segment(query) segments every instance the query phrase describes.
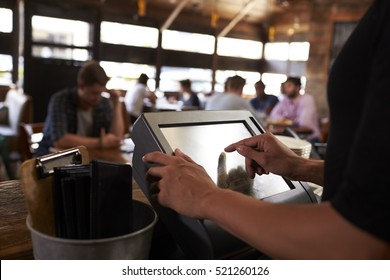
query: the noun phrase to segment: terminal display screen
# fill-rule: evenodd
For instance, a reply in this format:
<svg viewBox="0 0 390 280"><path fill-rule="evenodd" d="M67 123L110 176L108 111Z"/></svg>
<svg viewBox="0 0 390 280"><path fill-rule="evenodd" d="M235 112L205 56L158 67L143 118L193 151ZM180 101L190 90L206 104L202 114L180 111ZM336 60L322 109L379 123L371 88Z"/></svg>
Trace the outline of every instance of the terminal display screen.
<svg viewBox="0 0 390 280"><path fill-rule="evenodd" d="M263 175L256 175L254 179L250 179L245 170L245 158L236 152L228 153L224 153L224 148L230 144L252 136L244 122L236 121L238 122L202 123L197 124L171 125L169 124L159 125L160 130L173 150L178 148L191 157L196 162L204 167L210 176L219 187L224 188L229 188L252 196L258 199L262 199L277 194L290 190L294 187L286 182L282 177L273 174Z"/></svg>

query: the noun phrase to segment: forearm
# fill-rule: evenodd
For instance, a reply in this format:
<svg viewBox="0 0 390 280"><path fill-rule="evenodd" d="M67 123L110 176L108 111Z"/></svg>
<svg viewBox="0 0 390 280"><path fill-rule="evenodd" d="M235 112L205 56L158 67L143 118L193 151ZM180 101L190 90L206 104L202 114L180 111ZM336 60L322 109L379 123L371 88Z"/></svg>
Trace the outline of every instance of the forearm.
<svg viewBox="0 0 390 280"><path fill-rule="evenodd" d="M114 134L115 135L119 138L123 138L125 129L124 126L124 121L122 113L122 106L124 106L125 105L121 102L119 102L114 106L113 117L110 128L110 133Z"/></svg>
<svg viewBox="0 0 390 280"><path fill-rule="evenodd" d="M324 161L322 160L310 159L306 159L302 158L300 161L295 164L292 170L292 174L293 175L289 176L289 179L293 180L310 182L323 186L324 180Z"/></svg>
<svg viewBox="0 0 390 280"><path fill-rule="evenodd" d="M87 147L88 148L99 148L101 145L99 138L95 137L86 137L75 135L77 134L66 133L56 141L55 140L54 147L57 148L62 148L66 149L67 148L71 148L76 146L83 145Z"/></svg>
<svg viewBox="0 0 390 280"><path fill-rule="evenodd" d="M275 204L257 200L232 191L219 190L205 199L202 206L208 219L212 220L229 232L271 257L281 259L320 259L385 258L389 253L389 245L360 230L345 220L332 208L330 204L308 205Z"/></svg>

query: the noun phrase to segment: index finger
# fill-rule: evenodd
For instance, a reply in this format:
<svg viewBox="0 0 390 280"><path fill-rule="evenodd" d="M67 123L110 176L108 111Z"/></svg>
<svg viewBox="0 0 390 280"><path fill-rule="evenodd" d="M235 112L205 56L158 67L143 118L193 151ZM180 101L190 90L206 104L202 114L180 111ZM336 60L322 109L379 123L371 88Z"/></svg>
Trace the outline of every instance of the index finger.
<svg viewBox="0 0 390 280"><path fill-rule="evenodd" d="M255 148L259 148L259 139L260 135L259 135L248 138L246 138L237 142L231 144L223 149L227 152L232 152L237 150L237 147L241 146L245 146Z"/></svg>

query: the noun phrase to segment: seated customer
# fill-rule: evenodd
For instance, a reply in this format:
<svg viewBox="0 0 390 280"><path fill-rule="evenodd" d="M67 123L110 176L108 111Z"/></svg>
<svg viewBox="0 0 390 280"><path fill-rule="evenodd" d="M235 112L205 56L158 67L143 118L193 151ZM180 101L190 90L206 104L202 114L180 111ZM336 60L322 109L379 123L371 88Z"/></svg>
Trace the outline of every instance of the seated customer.
<svg viewBox="0 0 390 280"><path fill-rule="evenodd" d="M125 97L125 101L126 108L130 118L132 125L136 120L142 113L144 111L145 101L146 101L154 105L156 101L156 97L154 93L150 91L147 85L149 78L146 74L142 73L139 77L136 83L133 88L129 89L126 93Z"/></svg>
<svg viewBox="0 0 390 280"><path fill-rule="evenodd" d="M265 93L265 87L264 83L260 80L259 81L255 83L256 97L254 98L249 101L251 105L255 110L263 113L267 116L268 116L274 107L279 101L278 97L274 95L268 94Z"/></svg>
<svg viewBox="0 0 390 280"><path fill-rule="evenodd" d="M253 107L249 103L249 102L242 97L243 89L246 83L245 79L240 76L236 75L229 78L228 79L225 85L226 91L225 93L217 93L210 97L207 101L205 106L205 110L246 110L251 112L255 117L257 114Z"/></svg>
<svg viewBox="0 0 390 280"><path fill-rule="evenodd" d="M180 95L179 100L183 102L182 105L184 107L188 106L195 107L200 107L200 101L196 93L192 91L191 85L191 81L188 79L184 80L181 80L180 83Z"/></svg>
<svg viewBox="0 0 390 280"><path fill-rule="evenodd" d="M119 146L120 142L123 137L124 129L124 122L122 114L121 105L119 99L120 93L116 91L107 89L106 84L109 79L104 70L97 61L89 61L79 70L77 80L77 87L64 89L54 94L51 98L48 107L48 111L43 132L44 136L34 157L50 153L51 149L64 149L82 145L88 148L106 148ZM107 92L111 95L109 99L101 96L102 92Z"/></svg>
<svg viewBox="0 0 390 280"><path fill-rule="evenodd" d="M290 122L294 125L298 126L297 132L306 130L310 130L311 132L307 137L312 143L319 142L320 137L319 120L315 101L312 95L306 94L300 95L301 81L299 77L288 77L285 83L282 85L284 96L283 100L278 103L273 109L268 120L284 123Z"/></svg>

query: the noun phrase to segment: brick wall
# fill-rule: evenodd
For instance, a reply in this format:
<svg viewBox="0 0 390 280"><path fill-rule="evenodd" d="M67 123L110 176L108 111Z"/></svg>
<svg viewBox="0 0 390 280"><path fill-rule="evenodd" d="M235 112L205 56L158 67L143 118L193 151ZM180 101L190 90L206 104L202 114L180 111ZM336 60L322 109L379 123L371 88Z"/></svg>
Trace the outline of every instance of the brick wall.
<svg viewBox="0 0 390 280"><path fill-rule="evenodd" d="M283 41L287 40L294 41L307 40L310 44L310 57L306 67L306 75L307 79L306 92L313 94L316 100L320 117L328 117L328 107L326 95L326 89L331 58L331 52L333 41L333 34L335 22L350 22L359 21L373 0L342 0L338 1L332 0L314 0L312 1L300 1L272 19L270 23L276 27L275 41ZM291 34L288 35L289 29ZM291 30L294 30L292 35ZM303 14L306 16L299 16Z"/></svg>
<svg viewBox="0 0 390 280"><path fill-rule="evenodd" d="M310 59L307 64L306 72L307 76L307 92L314 94L319 110L320 116L328 116L328 108L326 96L326 88L330 66L331 56L331 51L333 40L334 24L337 22L345 22L358 21L363 15L369 5L372 1L357 0L355 1L339 1L317 0L312 2L310 28L308 34L308 40L311 44L310 53Z"/></svg>

